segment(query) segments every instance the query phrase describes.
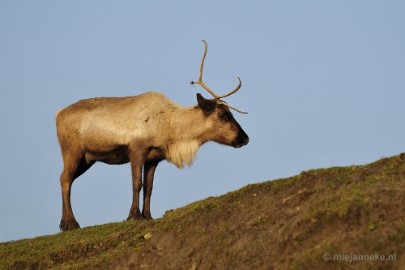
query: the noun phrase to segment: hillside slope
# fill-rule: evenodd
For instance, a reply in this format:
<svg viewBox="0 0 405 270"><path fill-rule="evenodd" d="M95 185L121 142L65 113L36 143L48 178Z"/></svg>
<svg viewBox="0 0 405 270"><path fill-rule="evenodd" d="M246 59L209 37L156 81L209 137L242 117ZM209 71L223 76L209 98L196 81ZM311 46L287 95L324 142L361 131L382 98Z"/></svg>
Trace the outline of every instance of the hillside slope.
<svg viewBox="0 0 405 270"><path fill-rule="evenodd" d="M125 222L85 228L70 232L0 244L0 269L47 269L51 268L66 269L322 269L399 269L405 262L405 154L383 159L369 165L331 168L306 171L295 177L250 185L222 196L209 198L166 213L163 218L153 221Z"/></svg>

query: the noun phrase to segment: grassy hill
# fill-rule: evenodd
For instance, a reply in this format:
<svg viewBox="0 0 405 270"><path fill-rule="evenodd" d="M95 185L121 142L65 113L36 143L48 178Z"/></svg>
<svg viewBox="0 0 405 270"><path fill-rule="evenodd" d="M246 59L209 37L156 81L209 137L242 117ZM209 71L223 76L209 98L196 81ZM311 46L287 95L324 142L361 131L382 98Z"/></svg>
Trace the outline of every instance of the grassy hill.
<svg viewBox="0 0 405 270"><path fill-rule="evenodd" d="M124 222L91 227L55 235L4 243L0 243L0 269L221 269L400 269L405 263L405 154L383 159L369 165L310 170L290 178L249 185L239 190L217 197L212 197L166 213L163 218L154 221Z"/></svg>

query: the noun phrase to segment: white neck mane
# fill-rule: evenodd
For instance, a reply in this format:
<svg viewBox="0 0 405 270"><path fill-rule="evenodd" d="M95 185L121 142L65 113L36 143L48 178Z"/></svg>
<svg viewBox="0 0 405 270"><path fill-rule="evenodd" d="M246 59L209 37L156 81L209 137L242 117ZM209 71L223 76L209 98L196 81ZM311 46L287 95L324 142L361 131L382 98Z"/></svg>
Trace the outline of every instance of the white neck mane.
<svg viewBox="0 0 405 270"><path fill-rule="evenodd" d="M190 166L191 166L198 151L200 147L200 143L196 140L192 140L194 141L189 141L177 142L173 144L167 146L166 157L166 159L170 162L174 164L179 168L183 168L185 165Z"/></svg>
<svg viewBox="0 0 405 270"><path fill-rule="evenodd" d="M189 107L173 106L171 110L171 116L165 124L166 128L170 134L166 134L167 138L165 141L169 142L164 146L165 150L165 156L166 160L174 164L179 168L184 168L186 165L191 166L200 147L205 142L203 135L206 129L202 121L200 120L204 119L203 113L194 107Z"/></svg>

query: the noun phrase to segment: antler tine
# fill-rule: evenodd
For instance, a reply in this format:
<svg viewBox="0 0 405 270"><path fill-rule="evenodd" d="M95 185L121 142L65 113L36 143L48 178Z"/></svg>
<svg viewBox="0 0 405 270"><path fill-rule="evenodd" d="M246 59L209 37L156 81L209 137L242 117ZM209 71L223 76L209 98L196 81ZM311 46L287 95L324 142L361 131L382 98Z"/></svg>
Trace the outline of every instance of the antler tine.
<svg viewBox="0 0 405 270"><path fill-rule="evenodd" d="M222 98L227 97L238 91L241 87L242 86L242 82L240 78L238 77L237 77L239 81L239 83L237 87L235 89L228 93L220 96L217 98Z"/></svg>
<svg viewBox="0 0 405 270"><path fill-rule="evenodd" d="M205 44L205 48L201 63L200 67L200 71L199 78L197 82L192 81L191 84L198 84L201 86L211 94L215 99L219 99L220 97L206 85L205 84L202 80L203 75L204 63L207 53L208 49L208 45L206 41L204 40L201 41Z"/></svg>
<svg viewBox="0 0 405 270"><path fill-rule="evenodd" d="M228 104L225 104L225 106L229 107L229 108L234 110L239 113L244 114L248 114L248 112L245 112L238 109Z"/></svg>
<svg viewBox="0 0 405 270"><path fill-rule="evenodd" d="M229 108L234 110L239 113L244 114L248 114L248 112L245 112L238 109L230 105L224 101L220 101L220 104L224 104L223 105L228 107Z"/></svg>
<svg viewBox="0 0 405 270"><path fill-rule="evenodd" d="M204 40L201 41L204 43L205 48L201 63L200 68L200 72L198 82L201 82L202 81L203 73L204 64L205 60L208 50L208 43Z"/></svg>

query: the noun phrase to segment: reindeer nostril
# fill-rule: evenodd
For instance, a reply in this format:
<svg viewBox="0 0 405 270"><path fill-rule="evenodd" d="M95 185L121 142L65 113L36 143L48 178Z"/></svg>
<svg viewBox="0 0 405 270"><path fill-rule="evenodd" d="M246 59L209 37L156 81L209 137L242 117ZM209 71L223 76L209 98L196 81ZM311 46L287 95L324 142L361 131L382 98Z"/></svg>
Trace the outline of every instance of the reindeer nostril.
<svg viewBox="0 0 405 270"><path fill-rule="evenodd" d="M249 142L249 137L246 135L242 135L244 136L240 136L237 141L232 142L232 146L236 148L239 148L244 146L248 144Z"/></svg>

